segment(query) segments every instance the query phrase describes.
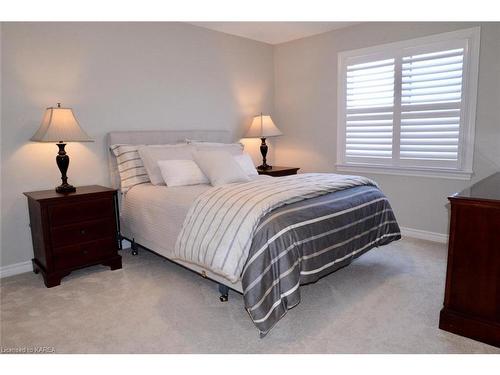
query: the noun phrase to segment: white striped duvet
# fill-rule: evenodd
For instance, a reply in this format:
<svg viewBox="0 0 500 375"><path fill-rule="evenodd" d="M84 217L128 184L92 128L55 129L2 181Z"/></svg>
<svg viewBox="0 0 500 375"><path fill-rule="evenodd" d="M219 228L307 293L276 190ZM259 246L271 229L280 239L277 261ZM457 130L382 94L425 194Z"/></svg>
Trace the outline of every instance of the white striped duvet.
<svg viewBox="0 0 500 375"><path fill-rule="evenodd" d="M212 188L199 196L192 204L176 242L174 257L179 259L206 267L236 283L239 280L250 249L252 237L259 221L267 213L274 209L283 205L345 189L356 186L367 185L377 186L375 182L365 177L333 174L309 173L273 179L268 179L234 184L230 184Z"/></svg>

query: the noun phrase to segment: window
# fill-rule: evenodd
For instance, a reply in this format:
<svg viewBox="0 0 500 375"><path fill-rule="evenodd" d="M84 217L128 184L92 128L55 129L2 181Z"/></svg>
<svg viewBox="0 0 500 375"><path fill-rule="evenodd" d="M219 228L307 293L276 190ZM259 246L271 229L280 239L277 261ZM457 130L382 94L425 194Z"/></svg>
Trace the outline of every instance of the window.
<svg viewBox="0 0 500 375"><path fill-rule="evenodd" d="M469 179L472 173L472 159L473 153L479 46L479 28L464 30L359 50L339 53L338 138L337 168L341 170L444 177Z"/></svg>

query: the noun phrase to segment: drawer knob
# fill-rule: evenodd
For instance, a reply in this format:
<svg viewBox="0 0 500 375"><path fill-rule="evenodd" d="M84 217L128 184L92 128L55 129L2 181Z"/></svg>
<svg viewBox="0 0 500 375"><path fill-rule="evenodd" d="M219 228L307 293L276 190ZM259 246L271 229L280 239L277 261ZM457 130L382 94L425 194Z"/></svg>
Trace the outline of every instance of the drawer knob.
<svg viewBox="0 0 500 375"><path fill-rule="evenodd" d="M85 229L81 229L80 231L81 235L85 235L86 233Z"/></svg>
<svg viewBox="0 0 500 375"><path fill-rule="evenodd" d="M86 255L88 254L88 250L83 250L83 254Z"/></svg>

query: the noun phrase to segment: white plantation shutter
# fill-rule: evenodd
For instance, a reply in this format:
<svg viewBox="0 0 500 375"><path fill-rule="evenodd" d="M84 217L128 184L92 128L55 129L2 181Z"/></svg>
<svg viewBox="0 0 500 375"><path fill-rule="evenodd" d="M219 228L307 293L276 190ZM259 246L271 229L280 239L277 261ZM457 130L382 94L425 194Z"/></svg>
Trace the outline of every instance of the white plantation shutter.
<svg viewBox="0 0 500 375"><path fill-rule="evenodd" d="M479 29L469 29L462 31L366 49L346 52L339 55L339 91L338 166L369 166L371 171L376 167L411 171L452 172L461 177L471 174L474 127L475 99L477 84Z"/></svg>
<svg viewBox="0 0 500 375"><path fill-rule="evenodd" d="M346 157L383 158L392 158L392 144L394 89L394 59L386 59L367 63L357 64L347 66L346 79L347 94L346 101L346 139L345 143Z"/></svg>
<svg viewBox="0 0 500 375"><path fill-rule="evenodd" d="M459 153L462 88L464 48L453 49L402 57L402 66L400 156L402 160L415 160L414 164L424 165L426 161L434 161L434 165L440 165L448 167L458 167Z"/></svg>

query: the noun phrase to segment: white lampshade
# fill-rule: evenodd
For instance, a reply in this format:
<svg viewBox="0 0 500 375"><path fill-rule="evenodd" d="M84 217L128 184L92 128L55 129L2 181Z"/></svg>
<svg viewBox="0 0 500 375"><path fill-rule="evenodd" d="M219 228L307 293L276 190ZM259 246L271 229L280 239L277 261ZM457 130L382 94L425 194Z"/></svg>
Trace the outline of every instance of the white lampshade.
<svg viewBox="0 0 500 375"><path fill-rule="evenodd" d="M279 136L283 134L273 122L270 115L265 115L259 114L261 115L255 116L250 127L245 136L245 138L265 138Z"/></svg>
<svg viewBox="0 0 500 375"><path fill-rule="evenodd" d="M93 140L83 131L75 117L71 108L61 108L59 103L57 107L50 107L46 109L41 125L34 135L32 136L31 141L44 142L92 142Z"/></svg>

